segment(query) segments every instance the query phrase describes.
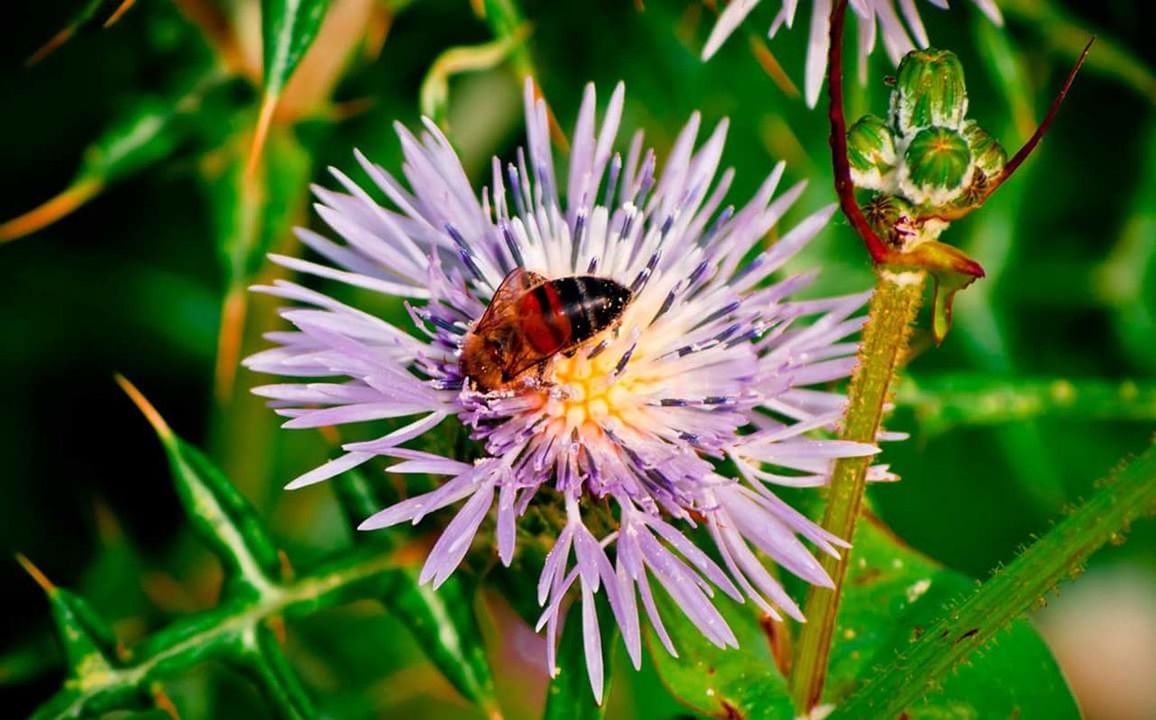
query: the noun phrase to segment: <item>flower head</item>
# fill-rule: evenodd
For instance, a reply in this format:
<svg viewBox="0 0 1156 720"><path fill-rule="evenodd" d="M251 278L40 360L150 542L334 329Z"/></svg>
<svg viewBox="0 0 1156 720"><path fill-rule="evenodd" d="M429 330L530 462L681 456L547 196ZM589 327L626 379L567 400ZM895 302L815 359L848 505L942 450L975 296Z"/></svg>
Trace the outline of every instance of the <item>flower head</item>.
<svg viewBox="0 0 1156 720"><path fill-rule="evenodd" d="M392 206L384 207L344 174L333 171L345 192L317 189L319 214L343 242L302 229L300 238L327 262L275 258L288 268L409 300L413 328L404 328L289 281L259 289L302 304L283 313L297 329L270 335L277 346L248 359L251 369L304 379L258 389L294 429L407 417L409 423L377 440L345 444L345 454L291 482L290 488L322 481L379 455L397 459L392 473L428 473L448 478L437 489L387 507L361 524L365 530L418 521L436 510L463 503L430 552L420 577L438 586L458 567L485 517L494 513L498 556L509 565L515 552L516 524L531 506L549 507L558 532L537 583L551 666L565 599L575 593L581 600L588 672L596 696L601 697L603 674L595 596L604 592L636 668L641 658L640 606L669 652L676 652L655 606L654 580L706 636L721 647L737 642L712 600L716 591L751 600L771 616L802 616L757 552L810 583L831 583L804 540L828 555L845 545L775 496L774 486L821 486L833 458L872 455L874 446L811 437L812 431L833 427L845 403L843 396L814 388L850 374L864 294L813 300L791 299L813 276L770 277L826 224L834 208L822 209L785 232L767 248L760 245L803 191L802 183L776 195L784 169L780 163L746 206L721 207L734 173L719 170L727 124L721 121L700 144L700 118L695 114L680 133L662 169L636 132L624 157L615 151L625 92L617 86L601 123L595 122L595 89L587 87L567 167L557 173L549 144L546 109L526 83L528 149L506 166L494 159L491 185L476 196L447 138L429 121L418 137L400 127L405 183L359 154L357 159ZM616 321L566 353L557 353L501 389L483 393L462 371L461 349L504 278L517 268L550 279L590 274L629 289L629 301ZM406 446L443 422L461 422L484 449L478 457L445 457ZM721 566L683 534L694 525L704 525L722 560ZM719 473L724 460L738 470L735 479Z"/></svg>
<svg viewBox="0 0 1156 720"><path fill-rule="evenodd" d="M928 47L929 39L915 0L898 0L899 10L895 0L847 0L858 21L858 49L860 82L866 81L866 59L874 50L879 36L890 61L896 66L909 50ZM826 72L830 22L831 0L813 0L804 84L806 101L809 107L816 106ZM731 0L719 17L702 51L703 60L711 58L756 6L760 0ZM800 0L782 0L781 7L770 28L769 35L773 38L783 26L792 28ZM1002 16L994 0L971 0L993 23L1002 24ZM948 8L947 0L926 0L941 8Z"/></svg>

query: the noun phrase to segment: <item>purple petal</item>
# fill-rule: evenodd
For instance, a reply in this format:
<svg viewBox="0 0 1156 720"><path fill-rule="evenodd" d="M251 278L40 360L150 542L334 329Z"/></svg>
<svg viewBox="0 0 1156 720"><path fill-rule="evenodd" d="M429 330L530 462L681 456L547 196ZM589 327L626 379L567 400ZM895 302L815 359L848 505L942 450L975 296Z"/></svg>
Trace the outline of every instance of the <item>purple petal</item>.
<svg viewBox="0 0 1156 720"><path fill-rule="evenodd" d="M513 485L512 477L505 476L502 480L499 495L497 522L497 531L499 558L504 566L509 567L512 561L515 547L516 527L515 528L516 519L515 512L516 490Z"/></svg>
<svg viewBox="0 0 1156 720"><path fill-rule="evenodd" d="M809 36L804 83L806 104L813 109L817 104L826 71L828 50L830 45L829 30L830 0L814 0Z"/></svg>
<svg viewBox="0 0 1156 720"><path fill-rule="evenodd" d="M424 583L432 581L432 586L435 590L450 576L463 559L471 544L478 528L491 507L494 493L494 483L492 478L482 484L445 529L432 549L419 578L419 582Z"/></svg>
<svg viewBox="0 0 1156 720"><path fill-rule="evenodd" d="M583 622L584 650L587 669L592 690L597 704L601 705L603 696L604 680L601 637L594 597L594 590L584 580L581 587L582 599L581 606Z"/></svg>
<svg viewBox="0 0 1156 720"><path fill-rule="evenodd" d="M356 452L350 452L340 457L332 460L294 479L284 487L288 490L294 490L326 480L359 466L374 457L372 453Z"/></svg>
<svg viewBox="0 0 1156 720"><path fill-rule="evenodd" d="M384 528L406 521L412 521L415 525L427 514L459 501L475 492L477 477L475 472L467 472L448 481L435 490L397 503L375 514L361 523L358 530L372 530Z"/></svg>
<svg viewBox="0 0 1156 720"><path fill-rule="evenodd" d="M718 587L738 602L742 602L742 595L734 586L717 565L708 556L681 533L660 519L648 517L643 521L664 539L674 547Z"/></svg>
<svg viewBox="0 0 1156 720"><path fill-rule="evenodd" d="M666 650L674 658L680 657L662 621L654 601L645 572L639 576L637 584L640 596L652 626Z"/></svg>
<svg viewBox="0 0 1156 720"><path fill-rule="evenodd" d="M709 60L749 14L760 0L733 0L726 7L720 15L714 26L702 51L702 60Z"/></svg>
<svg viewBox="0 0 1156 720"><path fill-rule="evenodd" d="M619 597L622 609L619 624L627 651L635 670L641 669L641 634L633 580L624 565L619 563L616 570Z"/></svg>

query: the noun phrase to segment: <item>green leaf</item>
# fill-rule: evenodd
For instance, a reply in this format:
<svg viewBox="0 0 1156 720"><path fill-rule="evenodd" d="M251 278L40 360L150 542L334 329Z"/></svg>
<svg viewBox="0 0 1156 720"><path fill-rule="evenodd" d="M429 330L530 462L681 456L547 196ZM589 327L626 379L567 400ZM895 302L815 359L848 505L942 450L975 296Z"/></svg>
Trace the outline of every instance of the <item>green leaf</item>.
<svg viewBox="0 0 1156 720"><path fill-rule="evenodd" d="M210 94L223 83L226 75L213 68L172 95L148 95L132 97L99 137L86 148L77 174L65 190L32 210L0 225L0 244L37 231L74 211L96 196L107 186L166 159L195 135L204 119L222 111L218 103L210 101Z"/></svg>
<svg viewBox="0 0 1156 720"><path fill-rule="evenodd" d="M1152 338L1156 336L1156 292L1152 289L1156 282L1156 208L1151 201L1156 195L1156 162L1142 162L1128 204L1128 214L1109 255L1097 269L1094 278L1096 293L1110 306L1113 328L1132 363L1152 373L1156 371L1156 355L1152 351ZM1145 158L1156 157L1156 124L1150 123L1144 134L1143 144L1139 152Z"/></svg>
<svg viewBox="0 0 1156 720"><path fill-rule="evenodd" d="M225 276L225 295L222 301L215 369L215 392L225 424L238 419L238 403L235 394L236 375L244 350L246 320L250 318L250 294L248 287L265 264L268 252L290 239L293 225L302 220L308 195L308 181L314 167L310 155L290 127L274 127L271 131L262 174L247 172L248 133L235 133L227 142L214 162L203 163L204 188L211 212L219 260ZM245 453L252 453L252 435L246 435ZM234 480L242 482L243 474L233 471Z"/></svg>
<svg viewBox="0 0 1156 720"><path fill-rule="evenodd" d="M329 6L329 0L262 0L261 8L264 73L263 91L266 97L277 98L287 83L316 36Z"/></svg>
<svg viewBox="0 0 1156 720"><path fill-rule="evenodd" d="M218 162L206 163L204 185L212 214L218 254L228 287L247 285L262 266L266 255L279 242L285 240L304 207L308 183L313 167L309 154L289 128L274 128L270 136L266 156L265 177L246 174L247 137L240 132L229 139Z"/></svg>
<svg viewBox="0 0 1156 720"><path fill-rule="evenodd" d="M259 519L238 492L200 452L177 437L139 391L120 376L118 382L154 427L169 455L179 493L191 516L190 522L221 557L232 584L221 605L180 619L142 639L131 651L120 652L107 626L80 597L57 588L29 563L25 566L48 594L60 623L65 653L73 672L63 688L37 711L35 717L87 717L111 710L142 707L159 700L158 681L211 659L239 663L251 671L286 717L315 717L312 706L268 628L287 618L298 618L341 603L388 595L397 582L399 567L392 555L373 547L355 548L295 579L274 576L280 558ZM454 635L445 628L466 626L460 612L470 604L453 590L437 599L446 604L431 612L429 598L425 600L426 627L448 639ZM457 657L470 661L467 651L460 650Z"/></svg>
<svg viewBox="0 0 1156 720"><path fill-rule="evenodd" d="M243 583L258 591L277 574L279 559L275 546L250 505L202 452L173 435L166 448L179 492L194 527L198 529L204 540L220 555L226 566Z"/></svg>
<svg viewBox="0 0 1156 720"><path fill-rule="evenodd" d="M18 561L47 594L57 631L57 637L65 658L67 673L64 689L33 715L37 718L77 717L85 711L93 713L141 706L145 699L140 677L123 681L121 657L128 655L121 648L108 624L82 596L54 584L24 556L17 555ZM104 685L109 679L115 679L109 687Z"/></svg>
<svg viewBox="0 0 1156 720"><path fill-rule="evenodd" d="M879 669L850 668L866 684L845 703L835 694L838 718L893 717L909 709L928 715L947 706L973 709L971 716L1077 717L1081 716L1046 648L1025 621L1016 619L1040 603L1060 582L1079 573L1088 557L1108 541L1119 542L1135 519L1156 513L1156 446L1150 446L1146 452L1104 482L1101 490L958 604L946 609L934 604L924 616L916 607L940 581L966 586L966 580L951 580L946 570L929 578L927 570L889 582L894 588L886 597L908 601L909 610L894 607L881 610L878 602L871 603L868 597L881 591L865 592L859 601L845 603L846 620L836 638L880 627L892 629L877 648L867 648ZM890 564L895 576L906 567L908 559L894 552ZM884 556L864 563L864 569L887 567ZM868 552L873 543L856 539L856 552ZM850 656L853 651L844 647L835 657ZM928 696L928 691L941 684L944 691ZM905 589L896 587L913 580Z"/></svg>
<svg viewBox="0 0 1156 720"><path fill-rule="evenodd" d="M44 591L49 601L59 641L63 650L69 676L72 682L84 683L90 677L108 673L114 667L117 642L113 632L107 623L83 597L55 585L32 562L22 555L17 555L17 559L26 571Z"/></svg>
<svg viewBox="0 0 1156 720"><path fill-rule="evenodd" d="M164 420L138 390L122 377L117 376L118 382L153 426L166 452L177 490L193 527L222 561L230 580L227 590L266 596L277 592L274 586L281 560L275 546L253 509L232 483L198 450L175 435Z"/></svg>
<svg viewBox="0 0 1156 720"><path fill-rule="evenodd" d="M937 241L930 240L919 244L907 252L897 253L888 258L888 269L923 269L931 274L935 283L932 309L933 335L937 344L942 343L951 327L952 308L955 295L970 285L977 279L985 276L985 271L979 263L957 248Z"/></svg>
<svg viewBox="0 0 1156 720"><path fill-rule="evenodd" d="M972 26L976 48L988 76L1008 103L1012 122L1021 137L1029 137L1034 130L1037 122L1031 90L1032 84L1029 80L1023 52L1017 48L1012 38L1003 28L997 27L983 18L975 17Z"/></svg>
<svg viewBox="0 0 1156 720"><path fill-rule="evenodd" d="M355 468L344 473L333 480L334 489L343 512L351 527L355 527L363 521L386 506L386 502L362 470ZM354 539L359 542L372 543L384 548L394 547L394 533L382 532L369 533L355 532Z"/></svg>
<svg viewBox="0 0 1156 720"><path fill-rule="evenodd" d="M410 566L388 572L388 586L381 596L383 603L390 613L401 619L430 660L463 695L494 716L497 708L493 680L480 628L473 607L473 593L459 576L452 576L436 590L418 582L419 570ZM352 470L335 479L338 498L351 525L355 525L387 504L361 471ZM395 547L394 532L358 532L355 538L370 547L380 548L383 553Z"/></svg>
<svg viewBox="0 0 1156 720"><path fill-rule="evenodd" d="M604 686L601 705L596 701L592 691L586 666L585 651L585 641L579 608L572 608L573 615L564 626L557 653L558 674L549 683L543 720L599 720L604 717L610 692L612 660L618 645L619 630L612 616L599 606L599 625L601 633L601 645L604 656Z"/></svg>
<svg viewBox="0 0 1156 720"><path fill-rule="evenodd" d="M857 530L851 562L836 625L824 702L842 706L862 682L878 676L878 669L926 633L946 608L975 585L964 575L945 568L900 542L879 519L869 515ZM1010 717L1021 712L1024 717L1073 718L1080 717L1060 671L1044 642L1026 621L1016 621L997 644L949 677L941 678L939 692L924 693L906 709L911 718L974 717Z"/></svg>
<svg viewBox="0 0 1156 720"><path fill-rule="evenodd" d="M262 99L247 165L247 172L252 173L258 163L271 124L278 100L304 55L318 34L329 5L329 0L261 0L261 13L263 53L263 80Z"/></svg>
<svg viewBox="0 0 1156 720"><path fill-rule="evenodd" d="M241 666L257 683L264 693L269 704L280 717L304 720L318 716L312 702L285 655L277 639L269 629L256 624L243 634L241 640L244 648Z"/></svg>
<svg viewBox="0 0 1156 720"><path fill-rule="evenodd" d="M777 667L768 634L764 629L753 605L739 605L717 592L714 601L739 641L739 648L720 648L711 643L663 591L654 593L665 625L679 654L678 659L670 656L651 630L647 635L647 646L660 679L675 698L694 710L712 717L739 718L746 720L790 720L796 716L784 676ZM768 619L772 632L786 631L785 626Z"/></svg>

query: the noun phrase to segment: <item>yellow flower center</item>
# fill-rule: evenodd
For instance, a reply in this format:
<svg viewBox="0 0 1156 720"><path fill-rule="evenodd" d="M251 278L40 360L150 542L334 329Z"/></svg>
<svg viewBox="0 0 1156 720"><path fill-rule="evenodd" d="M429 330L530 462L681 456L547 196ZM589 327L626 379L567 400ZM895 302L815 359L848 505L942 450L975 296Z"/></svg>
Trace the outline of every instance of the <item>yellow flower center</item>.
<svg viewBox="0 0 1156 720"><path fill-rule="evenodd" d="M601 426L609 421L628 422L636 412L636 403L631 402L635 381L627 377L614 378L614 374L620 355L608 350L592 359L587 357L588 349L585 347L571 357L561 355L554 358L547 377L551 385L544 410L555 420L555 427L566 432L577 428L581 432L595 429L586 425Z"/></svg>

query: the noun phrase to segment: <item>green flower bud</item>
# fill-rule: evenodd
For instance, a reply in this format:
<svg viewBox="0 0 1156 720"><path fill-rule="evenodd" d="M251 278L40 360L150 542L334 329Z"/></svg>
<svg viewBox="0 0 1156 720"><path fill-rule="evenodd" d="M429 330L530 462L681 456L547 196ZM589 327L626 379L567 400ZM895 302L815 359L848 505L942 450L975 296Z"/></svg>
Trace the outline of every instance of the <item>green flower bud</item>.
<svg viewBox="0 0 1156 720"><path fill-rule="evenodd" d="M877 234L895 248L903 250L916 233L913 222L917 215L912 205L901 197L888 194L876 194L864 208L865 216Z"/></svg>
<svg viewBox="0 0 1156 720"><path fill-rule="evenodd" d="M986 177L990 178L1001 173L1007 161L1007 153L997 140L973 120L968 120L963 124L962 133L968 145L977 168L981 170Z"/></svg>
<svg viewBox="0 0 1156 720"><path fill-rule="evenodd" d="M892 188L894 183L894 172L897 161L897 156L893 134L884 119L874 115L865 115L852 125L847 134L848 158L851 169L852 180L857 187L876 190L887 190Z"/></svg>
<svg viewBox="0 0 1156 720"><path fill-rule="evenodd" d="M951 203L963 193L972 181L974 166L966 140L958 133L953 130L941 127L931 127L918 131L907 146L899 175L899 188L906 198L917 205L940 207Z"/></svg>
<svg viewBox="0 0 1156 720"><path fill-rule="evenodd" d="M953 52L929 49L910 51L900 63L897 73L897 82L891 96L891 117L895 130L904 138L920 129L932 126L944 127L956 130L963 124L968 104L962 64Z"/></svg>

